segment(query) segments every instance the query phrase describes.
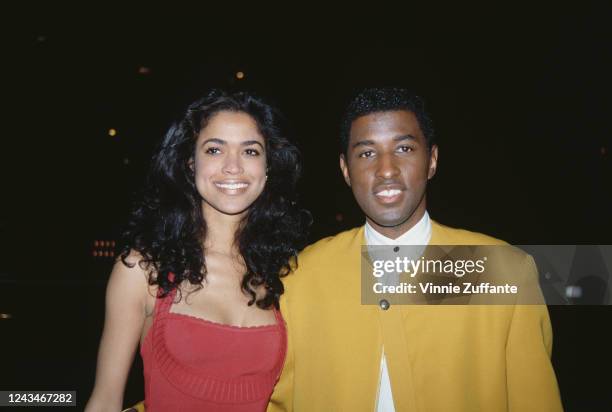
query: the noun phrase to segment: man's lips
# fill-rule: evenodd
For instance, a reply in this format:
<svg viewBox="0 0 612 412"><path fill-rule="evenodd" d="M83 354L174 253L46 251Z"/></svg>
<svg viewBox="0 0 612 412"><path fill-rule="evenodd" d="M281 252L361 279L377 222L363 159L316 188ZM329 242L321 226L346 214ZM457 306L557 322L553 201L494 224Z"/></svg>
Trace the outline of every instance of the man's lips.
<svg viewBox="0 0 612 412"><path fill-rule="evenodd" d="M383 203L392 203L398 200L402 197L405 190L403 187L396 185L387 185L379 187L374 190L374 195L377 199Z"/></svg>

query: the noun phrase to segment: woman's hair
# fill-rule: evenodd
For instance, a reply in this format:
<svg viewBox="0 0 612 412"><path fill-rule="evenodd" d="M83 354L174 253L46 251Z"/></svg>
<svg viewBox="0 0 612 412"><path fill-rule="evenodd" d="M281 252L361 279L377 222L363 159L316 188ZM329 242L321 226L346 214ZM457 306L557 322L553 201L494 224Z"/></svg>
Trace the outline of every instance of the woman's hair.
<svg viewBox="0 0 612 412"><path fill-rule="evenodd" d="M189 165L195 154L195 144L200 132L215 114L223 111L242 112L252 116L265 140L267 164L267 181L261 194L249 208L236 233L235 240L246 266L246 271L241 284L243 291L251 296L249 305L255 303L261 308L278 307L278 301L284 290L280 277L287 275L292 269L293 261L306 239L306 233L311 222L309 213L297 207L295 197L296 183L301 171L299 151L284 135L284 120L277 110L254 95L244 92L228 93L213 89L209 94L191 104L182 119L171 126L153 158L140 201L135 205L122 236L120 253L123 263L132 267L127 261L130 251L136 251L141 255L139 265L148 272L150 285L158 285L161 296L165 296L185 280L201 288L207 272L203 246L207 228L202 212L202 198L195 185L194 174ZM257 299L255 289L263 284L267 292L264 297Z"/></svg>

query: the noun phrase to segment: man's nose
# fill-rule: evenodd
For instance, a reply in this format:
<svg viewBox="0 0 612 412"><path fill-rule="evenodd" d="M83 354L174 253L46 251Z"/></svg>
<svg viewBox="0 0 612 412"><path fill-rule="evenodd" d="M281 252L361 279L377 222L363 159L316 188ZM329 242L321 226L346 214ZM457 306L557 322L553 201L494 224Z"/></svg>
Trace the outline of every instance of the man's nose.
<svg viewBox="0 0 612 412"><path fill-rule="evenodd" d="M400 173L400 169L395 158L392 154L380 154L377 164L376 175L378 177L387 179L388 178L397 177Z"/></svg>

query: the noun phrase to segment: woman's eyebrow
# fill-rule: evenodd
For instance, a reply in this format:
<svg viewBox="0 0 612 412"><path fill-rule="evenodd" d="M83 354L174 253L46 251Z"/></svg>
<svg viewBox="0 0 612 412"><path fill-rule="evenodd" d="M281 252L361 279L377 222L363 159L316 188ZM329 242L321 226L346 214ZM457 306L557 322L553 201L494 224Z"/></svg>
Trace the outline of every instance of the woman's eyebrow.
<svg viewBox="0 0 612 412"><path fill-rule="evenodd" d="M217 138L210 138L203 141L201 145L203 146L208 143L215 143L220 145L224 145L227 144L227 141ZM265 149L262 143L256 140L249 140L241 142L241 146L259 145L262 149Z"/></svg>
<svg viewBox="0 0 612 412"><path fill-rule="evenodd" d="M262 143L256 140L249 140L241 143L242 146L248 146L256 144L260 146L263 150L264 148L264 147Z"/></svg>
<svg viewBox="0 0 612 412"><path fill-rule="evenodd" d="M202 145L204 145L210 142L215 143L222 145L225 145L226 143L226 141L218 138L210 138L202 142Z"/></svg>

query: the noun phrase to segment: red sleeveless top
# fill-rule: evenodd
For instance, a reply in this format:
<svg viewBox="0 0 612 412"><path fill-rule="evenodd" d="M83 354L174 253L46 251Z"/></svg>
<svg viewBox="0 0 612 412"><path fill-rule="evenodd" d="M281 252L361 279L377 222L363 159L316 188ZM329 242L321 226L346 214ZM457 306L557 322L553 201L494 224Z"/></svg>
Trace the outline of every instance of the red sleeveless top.
<svg viewBox="0 0 612 412"><path fill-rule="evenodd" d="M278 310L274 309L277 324L252 327L240 327L222 324L182 314L171 313L170 308L176 294L175 290L163 298L156 299L153 323L141 345L141 354L144 366L145 392L145 407L147 412L219 411L246 412L265 410L274 387L280 375L286 354L287 338L284 320Z"/></svg>

